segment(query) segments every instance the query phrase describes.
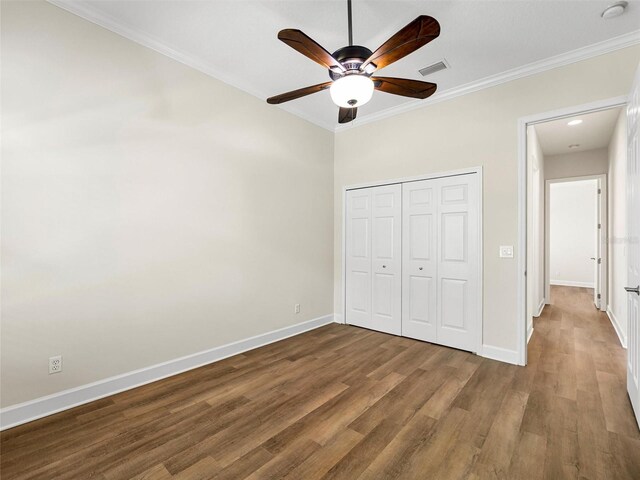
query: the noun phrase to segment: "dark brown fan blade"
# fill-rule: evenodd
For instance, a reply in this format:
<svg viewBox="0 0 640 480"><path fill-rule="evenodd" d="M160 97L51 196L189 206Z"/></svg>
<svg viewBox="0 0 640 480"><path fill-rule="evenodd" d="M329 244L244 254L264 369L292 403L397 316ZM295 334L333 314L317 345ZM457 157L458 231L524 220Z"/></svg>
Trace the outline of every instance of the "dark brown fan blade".
<svg viewBox="0 0 640 480"><path fill-rule="evenodd" d="M351 108L346 108L340 107L339 111L338 120L339 124L348 123L355 119L357 114L357 107Z"/></svg>
<svg viewBox="0 0 640 480"><path fill-rule="evenodd" d="M278 39L282 41L294 49L326 68L336 70L340 72L346 72L345 68L327 51L315 41L299 30L293 29L285 29L278 32Z"/></svg>
<svg viewBox="0 0 640 480"><path fill-rule="evenodd" d="M323 83L299 89L275 96L268 98L267 101L270 104L278 104L282 103L315 93L319 92L328 88L329 88L332 82L325 82Z"/></svg>
<svg viewBox="0 0 640 480"><path fill-rule="evenodd" d="M433 83L414 80L401 78L385 77L371 77L374 83L375 89L388 93L402 96L423 99L432 95L437 90L437 85Z"/></svg>
<svg viewBox="0 0 640 480"><path fill-rule="evenodd" d="M361 65L360 69L364 71L365 67L371 63L375 65L378 70L400 59L416 50L438 37L440 33L440 26L437 20L429 16L422 15L418 17L399 31L382 45Z"/></svg>

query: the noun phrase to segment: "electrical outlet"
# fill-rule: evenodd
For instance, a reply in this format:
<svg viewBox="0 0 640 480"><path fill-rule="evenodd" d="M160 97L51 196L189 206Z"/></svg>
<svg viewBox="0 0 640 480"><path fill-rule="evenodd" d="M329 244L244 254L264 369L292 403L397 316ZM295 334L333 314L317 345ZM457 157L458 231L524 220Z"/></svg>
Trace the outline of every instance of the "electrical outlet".
<svg viewBox="0 0 640 480"><path fill-rule="evenodd" d="M299 314L300 312L300 304L295 304L294 308L294 312L295 314Z"/></svg>
<svg viewBox="0 0 640 480"><path fill-rule="evenodd" d="M49 358L49 374L51 374L58 373L62 371L62 357L63 356L59 355L58 356L54 356Z"/></svg>

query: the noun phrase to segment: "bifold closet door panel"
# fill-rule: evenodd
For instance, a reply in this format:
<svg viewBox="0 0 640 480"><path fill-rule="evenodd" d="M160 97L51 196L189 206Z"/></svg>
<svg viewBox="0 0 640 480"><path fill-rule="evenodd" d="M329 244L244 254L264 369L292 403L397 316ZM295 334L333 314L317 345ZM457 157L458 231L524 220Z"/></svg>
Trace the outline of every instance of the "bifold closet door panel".
<svg viewBox="0 0 640 480"><path fill-rule="evenodd" d="M347 191L346 196L346 312L345 323L368 328L373 328L371 310L371 217L372 213L371 202L371 188L359 190Z"/></svg>
<svg viewBox="0 0 640 480"><path fill-rule="evenodd" d="M468 174L437 179L438 242L437 267L437 343L469 351L477 351L478 319L477 312L479 289L479 215L478 174Z"/></svg>
<svg viewBox="0 0 640 480"><path fill-rule="evenodd" d="M477 351L479 335L479 316L478 310L480 290L479 267L479 187L477 174L461 175L347 191L346 199L346 323L392 334L400 335L471 351Z"/></svg>
<svg viewBox="0 0 640 480"><path fill-rule="evenodd" d="M402 289L402 335L413 338L436 343L436 287L437 283L436 256L437 232L436 209L437 185L434 180L403 183L403 213L402 254L403 258Z"/></svg>
<svg viewBox="0 0 640 480"><path fill-rule="evenodd" d="M401 280L402 264L402 247L401 243L402 225L402 188L399 184L371 188L372 216L372 329L396 335L401 335L401 298L402 284Z"/></svg>

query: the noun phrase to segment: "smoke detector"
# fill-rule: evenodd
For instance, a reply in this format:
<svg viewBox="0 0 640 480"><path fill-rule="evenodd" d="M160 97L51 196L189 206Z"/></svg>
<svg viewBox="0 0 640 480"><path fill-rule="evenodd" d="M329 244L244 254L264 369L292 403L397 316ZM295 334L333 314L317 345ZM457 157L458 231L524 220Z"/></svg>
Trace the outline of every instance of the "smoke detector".
<svg viewBox="0 0 640 480"><path fill-rule="evenodd" d="M609 19L617 17L624 13L628 5L628 1L620 1L616 3L609 6L602 12L601 17L605 19Z"/></svg>

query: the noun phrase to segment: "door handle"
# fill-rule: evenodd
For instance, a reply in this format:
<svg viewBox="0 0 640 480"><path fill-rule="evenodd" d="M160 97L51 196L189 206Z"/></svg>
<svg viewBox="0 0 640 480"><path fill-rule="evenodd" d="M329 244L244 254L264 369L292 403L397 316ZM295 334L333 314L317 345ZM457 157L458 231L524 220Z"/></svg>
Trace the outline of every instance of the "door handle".
<svg viewBox="0 0 640 480"><path fill-rule="evenodd" d="M638 295L640 295L640 285L634 288L632 287L624 287L625 291L629 293L635 293Z"/></svg>

